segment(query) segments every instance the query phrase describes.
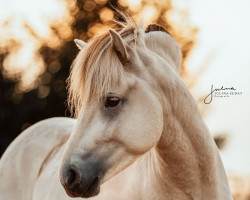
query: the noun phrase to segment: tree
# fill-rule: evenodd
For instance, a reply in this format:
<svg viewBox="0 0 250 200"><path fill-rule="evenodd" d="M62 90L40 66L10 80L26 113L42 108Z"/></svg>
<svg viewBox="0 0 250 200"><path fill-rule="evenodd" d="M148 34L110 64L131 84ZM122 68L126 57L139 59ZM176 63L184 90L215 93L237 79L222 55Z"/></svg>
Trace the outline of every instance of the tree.
<svg viewBox="0 0 250 200"><path fill-rule="evenodd" d="M115 8L128 12L137 19L141 12L148 21L152 23L157 23L165 26L181 45L183 54L183 63L182 68L183 74L187 73L185 66L186 61L195 43L195 37L197 29L188 25L185 14L179 13L183 19L182 24L174 24L169 21L167 16L174 10L170 0L164 2L155 0L143 0L137 5L131 5L127 2L123 0L112 0L108 2L107 0L97 0L93 1L87 0L77 0L75 6L71 3L74 1L66 0L68 10L71 15L72 19L67 26L60 23L53 23L50 28L53 33L54 41L59 41L59 45L51 45L45 40L39 37L31 26L24 26L30 33L32 37L40 41L40 46L38 56L42 58L45 65L45 69L40 76L36 78L34 86L28 90L21 91L19 86L20 82L20 76L12 77L6 77L4 69L4 61L11 51L10 45L5 50L0 52L0 82L1 86L0 91L0 134L1 141L0 146L0 156L12 140L24 129L38 121L48 118L58 116L71 116L66 107L67 100L66 81L70 70L70 66L78 51L73 42L73 38L78 38L88 42L89 38L106 30L110 27L110 23L109 18L122 20L115 11ZM152 10L156 13L150 14Z"/></svg>

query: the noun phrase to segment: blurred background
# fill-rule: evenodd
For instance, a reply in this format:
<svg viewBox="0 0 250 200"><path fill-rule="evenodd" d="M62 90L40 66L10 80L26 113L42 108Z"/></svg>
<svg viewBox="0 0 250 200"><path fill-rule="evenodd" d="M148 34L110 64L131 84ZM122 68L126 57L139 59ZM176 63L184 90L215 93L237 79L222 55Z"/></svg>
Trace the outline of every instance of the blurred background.
<svg viewBox="0 0 250 200"><path fill-rule="evenodd" d="M250 200L250 125L249 120L250 106L249 102L250 98L250 61L249 57L250 49L250 28L249 24L250 12L250 1L244 0L108 0L0 0L0 156L19 133L40 120L57 116L70 116L67 106L66 80L69 74L70 65L79 51L73 42L75 38L81 39L87 42L92 37L107 31L111 24L112 19L122 20L115 12L113 7L131 14L136 20L143 19L145 27L152 22L165 26L181 46L183 55L181 75L189 87L199 106L204 119L213 135L218 146L230 181L230 185L234 195L234 199ZM242 94L223 97L214 97L210 104L204 104L204 99L210 92L212 84L214 88L227 87L233 87Z"/></svg>

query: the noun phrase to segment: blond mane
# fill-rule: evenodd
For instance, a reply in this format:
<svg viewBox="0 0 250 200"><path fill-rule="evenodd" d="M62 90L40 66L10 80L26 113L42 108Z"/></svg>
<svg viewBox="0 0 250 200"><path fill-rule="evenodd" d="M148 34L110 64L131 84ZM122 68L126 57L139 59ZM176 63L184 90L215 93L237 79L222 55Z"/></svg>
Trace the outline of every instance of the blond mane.
<svg viewBox="0 0 250 200"><path fill-rule="evenodd" d="M83 50L81 50L71 66L71 70L70 75L68 79L68 104L71 112L77 117L78 114L83 104L88 102L92 97L97 95L100 99L108 91L110 87L114 87L125 82L126 82L124 75L124 70L122 62L118 55L115 51L111 43L111 38L108 32L104 33L91 39ZM139 34L139 29L134 21L130 18L126 16L126 23L115 22L124 27L116 29L126 43L132 45L136 43L137 38Z"/></svg>

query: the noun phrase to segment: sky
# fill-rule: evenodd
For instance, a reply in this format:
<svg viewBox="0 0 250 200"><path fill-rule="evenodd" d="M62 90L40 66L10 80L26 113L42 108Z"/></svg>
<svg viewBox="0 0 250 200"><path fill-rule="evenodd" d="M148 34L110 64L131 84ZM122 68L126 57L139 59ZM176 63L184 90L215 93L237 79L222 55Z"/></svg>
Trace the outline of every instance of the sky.
<svg viewBox="0 0 250 200"><path fill-rule="evenodd" d="M186 10L189 14L191 24L199 28L197 43L191 55L187 64L188 70L191 74L196 72L203 65L207 65L207 69L197 83L192 93L195 97L198 94L209 94L212 84L214 88L229 87L234 87L237 91L242 92L242 95L236 95L223 98L213 98L212 102L206 105L209 111L204 118L207 125L212 133L226 133L228 137L228 143L225 148L221 153L222 159L227 172L231 174L240 175L250 175L250 89L250 61L249 57L250 49L250 26L249 22L250 16L250 1L246 0L181 0L174 0L174 4L177 8Z"/></svg>

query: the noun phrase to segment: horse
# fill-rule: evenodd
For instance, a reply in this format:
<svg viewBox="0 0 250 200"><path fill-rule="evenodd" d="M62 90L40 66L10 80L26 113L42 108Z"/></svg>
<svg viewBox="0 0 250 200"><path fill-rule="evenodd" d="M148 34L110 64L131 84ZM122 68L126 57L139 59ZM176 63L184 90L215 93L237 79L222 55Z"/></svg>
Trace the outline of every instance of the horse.
<svg viewBox="0 0 250 200"><path fill-rule="evenodd" d="M53 118L42 121L28 128L15 139L2 156L0 164L0 198L7 200L47 200L56 199L65 200L73 197L78 199L87 198L94 200L129 200L223 200L232 200L228 182L218 150L202 118L195 101L179 74L182 56L180 47L174 39L164 27L154 24L149 25L145 30L131 19L127 17L125 23L120 23L121 27L117 29L111 28L105 33L94 37L87 43L80 40L75 41L80 50L72 65L68 84L70 109L75 113L75 119L67 118Z"/></svg>

